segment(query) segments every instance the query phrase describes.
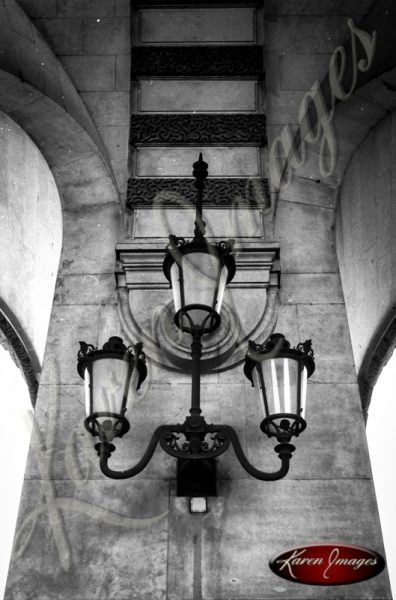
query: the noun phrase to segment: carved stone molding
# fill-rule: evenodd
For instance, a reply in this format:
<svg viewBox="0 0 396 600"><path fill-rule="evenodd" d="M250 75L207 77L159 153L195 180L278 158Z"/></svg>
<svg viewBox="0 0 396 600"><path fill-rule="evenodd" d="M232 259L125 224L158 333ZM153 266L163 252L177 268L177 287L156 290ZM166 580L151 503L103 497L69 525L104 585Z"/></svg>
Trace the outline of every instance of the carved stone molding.
<svg viewBox="0 0 396 600"><path fill-rule="evenodd" d="M28 351L26 346L16 329L0 309L0 343L11 355L15 363L21 370L27 385L33 406L35 405L38 389L38 381L37 376L38 366L32 358Z"/></svg>
<svg viewBox="0 0 396 600"><path fill-rule="evenodd" d="M358 381L364 415L366 420L373 390L382 369L386 364L390 358L396 346L396 308L395 306L379 328L370 345L361 366L358 376Z"/></svg>
<svg viewBox="0 0 396 600"><path fill-rule="evenodd" d="M261 46L212 46L158 47L133 46L132 51L131 77L151 76L156 77L185 76L201 77L212 76L232 76L263 77L263 50Z"/></svg>
<svg viewBox="0 0 396 600"><path fill-rule="evenodd" d="M189 370L191 336L181 333L173 323L173 306L171 290L162 270L164 255L164 248L142 246L135 242L117 244L117 269L116 276L118 295L118 309L123 330L128 339L143 342L145 351L151 360L169 370ZM278 306L279 275L278 266L279 246L273 242L265 247L249 244L236 248L237 275L227 288L220 329L204 338L202 365L204 371L218 372L230 369L243 362L249 339L265 340L271 333L276 323Z"/></svg>
<svg viewBox="0 0 396 600"><path fill-rule="evenodd" d="M165 115L151 114L146 115L132 114L130 124L130 144L133 146L137 144L195 144L199 145L206 144L244 144L262 146L267 144L266 131L266 116L261 114L248 115L242 114L211 114L195 115L169 114Z"/></svg>
<svg viewBox="0 0 396 600"><path fill-rule="evenodd" d="M190 6L188 0L135 0L134 5L139 8L143 7L158 6L164 7L179 6ZM250 0L244 5L255 6L260 6L263 4L263 0ZM226 4L231 5L235 4L237 5L241 5L244 3L240 0L227 0ZM201 0L196 4L203 5L212 5L214 0Z"/></svg>
<svg viewBox="0 0 396 600"><path fill-rule="evenodd" d="M182 206L195 206L196 194L193 178L131 178L128 183L127 200L127 206L131 209L138 207ZM264 178L208 178L205 182L204 204L208 206L243 207L266 209L270 207L270 200L268 180Z"/></svg>

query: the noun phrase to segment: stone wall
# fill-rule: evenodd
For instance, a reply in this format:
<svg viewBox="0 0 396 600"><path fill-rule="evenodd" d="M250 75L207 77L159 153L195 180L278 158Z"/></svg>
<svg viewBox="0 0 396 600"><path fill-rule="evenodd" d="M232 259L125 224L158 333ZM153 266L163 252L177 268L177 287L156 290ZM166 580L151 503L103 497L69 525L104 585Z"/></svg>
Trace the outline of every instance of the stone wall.
<svg viewBox="0 0 396 600"><path fill-rule="evenodd" d="M337 251L345 298L356 369L358 373L362 371L362 365L370 347L379 341L377 337L388 318L393 317L396 298L394 266L395 247L394 236L394 202L393 193L394 185L393 160L395 153L395 112L385 118L368 134L363 143L354 155L343 180L338 208L337 233Z"/></svg>
<svg viewBox="0 0 396 600"><path fill-rule="evenodd" d="M278 199L276 220L267 199L261 204L219 207L211 201L206 212L215 222L215 237L232 234L233 223L238 228L239 260L255 276L256 267L243 260L246 247L280 249L281 285L276 328L294 344L311 337L318 366L308 386L308 429L296 441L297 448L287 478L270 484L253 479L239 466L231 449L218 460L218 496L210 498L208 514L189 514L187 498L175 496L175 461L159 449L146 469L131 481L112 481L101 475L92 443L82 425L84 417L83 385L75 369L78 340L100 345L111 335L127 336L120 316L114 281L114 251L118 241L118 257L130 247L141 251L141 265L163 247L172 228L182 226L187 233L193 217L185 207L163 206L156 219L154 209L133 201L133 186L128 201L131 211L124 231L116 201L80 201L74 186L74 204L64 211L64 244L36 411L37 425L31 447L5 600L133 600L235 600L287 598L336 598L384 600L391 597L386 571L373 580L348 586L323 587L299 585L274 576L267 563L276 553L301 544L335 541L363 545L384 554L369 464L346 313L337 266L334 237L334 202L337 180L319 185L303 172ZM117 65L118 38L107 33L115 31L120 2L60 1L23 4L49 33L52 18L73 46L58 51L82 95L100 111L119 89L98 89L106 64ZM267 79L267 118L271 125L293 122L289 111L283 112L283 121L277 121L276 100L294 98L288 109L296 110L295 65L304 39L318 42L309 47L308 55L330 51L338 40L322 40L325 33L339 27L328 3L323 14L289 16L296 4L281 2L285 15L274 14L274 2L266 20ZM205 373L202 380L202 407L207 420L234 425L250 460L260 469L276 470L279 463L270 440L264 440L258 426L262 416L253 391L239 366ZM190 404L190 374L169 369L149 358L149 375L131 419L131 431L118 444L110 465L121 470L137 462L155 425L183 420ZM130 145L131 179L153 180L154 196L163 177L186 189L186 169L175 171L160 141ZM235 173L235 138L226 144L228 164L216 150L220 145L212 136L211 143L166 141L173 152L209 147L217 166L211 186L225 179L233 200L244 173ZM134 316L146 325L152 322L151 306L171 303L171 291L160 281L160 265L149 262L145 282L149 300L135 311L136 292L131 291L128 302ZM228 290L226 301L235 306L242 323L257 318L264 307L268 285L254 279L255 286ZM176 14L174 32L184 51L189 46L211 46L218 31L206 14L211 8L205 7L204 29L190 21L188 41L184 37L185 11ZM144 19L144 47L155 45L154 28L161 44L172 46L168 28L162 30L155 19L165 9L161 1L149 0L134 5L151 7L150 19ZM268 170L265 145L255 136L238 152L257 152L260 158L254 162L253 179L264 179ZM242 28L241 45L262 46L263 14L257 9L255 36L249 27ZM260 77L260 68L247 76L237 73L226 74L244 98L244 84ZM198 75L167 73L173 82L172 101L178 101L177 89ZM208 75L197 80L203 88L224 80L208 66ZM110 124L111 111L106 111L104 126L128 129L129 119L123 111L121 124ZM153 150L164 153L163 174L148 153ZM305 55L300 64L311 64L315 77L325 66L318 56L319 67ZM96 19L110 19L109 28L96 37ZM204 113L227 111L228 94L221 94L222 103ZM236 111L262 113L262 101ZM281 85L274 78L287 52ZM138 94L132 93L132 112L139 113ZM136 291L139 270L128 275ZM139 151L148 170L139 174ZM129 87L129 72L122 77L122 86ZM84 62L86 70L81 82L78 69ZM84 170L79 169L75 179L84 182ZM84 30L91 41L84 46ZM183 112L194 113L193 103ZM231 22L229 31L240 31ZM148 80L146 72L135 77ZM172 114L184 111L180 104ZM123 282L117 265L117 280Z"/></svg>

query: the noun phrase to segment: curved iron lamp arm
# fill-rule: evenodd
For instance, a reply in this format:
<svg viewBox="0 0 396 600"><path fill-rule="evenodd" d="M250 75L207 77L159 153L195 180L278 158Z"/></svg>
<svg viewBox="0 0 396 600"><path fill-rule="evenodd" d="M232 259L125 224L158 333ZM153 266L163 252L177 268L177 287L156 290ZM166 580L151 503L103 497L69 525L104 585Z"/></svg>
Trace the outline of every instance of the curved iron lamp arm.
<svg viewBox="0 0 396 600"><path fill-rule="evenodd" d="M228 434L234 449L237 458L242 466L249 474L258 479L266 481L274 481L282 478L289 472L290 459L295 448L292 444L286 443L281 443L276 446L275 450L278 454L282 462L279 470L271 473L261 471L253 466L248 460L243 450L236 432L233 427L226 425L222 427Z"/></svg>
<svg viewBox="0 0 396 600"><path fill-rule="evenodd" d="M95 445L98 455L100 458L100 468L103 474L110 478L117 479L125 479L130 478L136 475L144 469L150 461L160 439L162 434L166 431L170 431L168 426L158 426L154 432L144 454L138 463L129 469L122 471L115 471L108 466L108 460L115 449L114 445L110 443L102 441Z"/></svg>
<svg viewBox="0 0 396 600"><path fill-rule="evenodd" d="M108 460L115 449L114 445L108 442L100 442L94 446L100 458L100 469L105 476L115 479L126 479L135 476L145 468L151 459L154 452L159 442L164 450L170 454L179 458L189 458L197 460L203 459L223 453L229 446L232 443L236 456L244 470L257 479L268 481L274 481L282 478L288 473L290 461L293 452L295 448L292 444L286 443L281 443L274 447L281 460L281 466L276 472L264 472L254 467L248 460L241 446L238 435L233 427L226 425L210 425L206 428L212 432L221 432L224 437L224 447L213 452L206 452L194 453L170 451L163 443L163 436L171 432L176 433L184 433L185 425L164 425L158 427L154 432L145 452L139 462L131 468L124 471L115 471L108 466Z"/></svg>

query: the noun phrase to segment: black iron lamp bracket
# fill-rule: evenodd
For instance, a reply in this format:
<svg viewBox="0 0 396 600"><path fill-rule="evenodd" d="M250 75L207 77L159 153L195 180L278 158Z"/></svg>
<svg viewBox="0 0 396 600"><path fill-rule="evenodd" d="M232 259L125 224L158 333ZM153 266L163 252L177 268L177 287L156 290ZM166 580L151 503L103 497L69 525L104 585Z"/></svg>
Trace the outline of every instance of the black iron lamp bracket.
<svg viewBox="0 0 396 600"><path fill-rule="evenodd" d="M210 460L222 454L232 445L237 458L244 469L255 478L266 481L271 481L283 478L287 474L291 457L295 447L287 441L285 437L281 438L279 443L274 449L277 453L281 461L281 466L276 472L265 472L258 469L249 462L241 446L238 435L234 428L228 425L207 424L204 417L188 416L183 424L169 425L162 425L155 430L144 454L140 461L131 468L124 471L115 471L108 466L108 460L115 448L113 444L105 441L98 442L95 447L100 458L100 467L103 473L108 477L116 479L125 479L133 477L144 469L149 462L158 444L168 454L180 460L199 461ZM208 433L211 437L209 442L205 439ZM180 435L184 435L185 441L180 441Z"/></svg>

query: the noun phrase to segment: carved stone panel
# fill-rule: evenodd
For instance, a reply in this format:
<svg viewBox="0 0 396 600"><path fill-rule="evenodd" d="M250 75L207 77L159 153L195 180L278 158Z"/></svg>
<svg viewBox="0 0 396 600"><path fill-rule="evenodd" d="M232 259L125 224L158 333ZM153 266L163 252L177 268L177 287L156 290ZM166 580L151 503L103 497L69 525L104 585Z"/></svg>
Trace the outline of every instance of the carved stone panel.
<svg viewBox="0 0 396 600"><path fill-rule="evenodd" d="M202 114L198 115L188 114L169 114L165 115L151 114L146 115L138 114L132 114L130 124L130 144L133 146L137 144L196 144L244 144L262 146L266 145L266 117L262 114L249 115L243 114Z"/></svg>
<svg viewBox="0 0 396 600"><path fill-rule="evenodd" d="M133 46L132 51L132 60L131 71L132 77L151 76L156 77L167 76L201 77L214 76L222 77L226 76L263 77L263 50L261 46L226 46L204 47L191 46L183 47L142 47Z"/></svg>
<svg viewBox="0 0 396 600"><path fill-rule="evenodd" d="M131 178L128 183L127 206L132 209L139 206L147 207L170 206L195 206L196 192L192 178ZM214 179L208 178L205 183L204 204L210 206L227 206L250 207L265 209L270 207L270 199L268 182L267 178L218 178Z"/></svg>
<svg viewBox="0 0 396 600"><path fill-rule="evenodd" d="M117 273L118 307L123 330L129 340L142 341L147 355L156 363L172 370L188 370L190 365L190 355L191 335L180 332L173 322L173 308L172 293L162 270L165 249L156 244L151 245L135 242L117 244ZM227 287L220 328L212 334L205 336L202 363L203 370L214 372L227 370L244 361L248 339L261 340L266 339L273 329L277 318L279 281L278 260L280 247L275 243L269 243L265 246L249 243L236 248L236 260L237 270L235 278Z"/></svg>

